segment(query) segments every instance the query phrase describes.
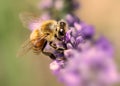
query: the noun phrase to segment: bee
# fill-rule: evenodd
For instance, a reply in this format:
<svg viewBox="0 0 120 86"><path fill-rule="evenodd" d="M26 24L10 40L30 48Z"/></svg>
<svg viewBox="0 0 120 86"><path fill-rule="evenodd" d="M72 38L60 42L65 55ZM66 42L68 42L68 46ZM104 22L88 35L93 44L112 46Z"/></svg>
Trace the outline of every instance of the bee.
<svg viewBox="0 0 120 86"><path fill-rule="evenodd" d="M49 52L47 52L44 50L47 44L48 44L53 48L58 51L62 52L66 49L62 47L57 47L56 44L53 43L56 39L60 41L62 41L62 39L65 35L68 27L67 23L63 20L58 21L54 20L46 20L42 22L40 26L32 31L29 38L22 47L22 51L23 53L27 52L32 49L35 53L41 53L41 52L46 55L48 56L53 60L57 59L56 58L56 57L53 53Z"/></svg>

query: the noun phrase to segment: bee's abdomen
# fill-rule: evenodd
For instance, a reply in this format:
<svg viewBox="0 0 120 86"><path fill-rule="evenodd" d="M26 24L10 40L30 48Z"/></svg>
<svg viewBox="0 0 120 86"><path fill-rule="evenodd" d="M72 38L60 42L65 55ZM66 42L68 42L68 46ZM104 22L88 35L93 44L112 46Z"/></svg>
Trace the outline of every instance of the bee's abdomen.
<svg viewBox="0 0 120 86"><path fill-rule="evenodd" d="M44 45L45 41L45 39L43 39L39 41L38 40L37 38L36 40L34 40L32 41L33 47L34 52L36 53L40 52Z"/></svg>

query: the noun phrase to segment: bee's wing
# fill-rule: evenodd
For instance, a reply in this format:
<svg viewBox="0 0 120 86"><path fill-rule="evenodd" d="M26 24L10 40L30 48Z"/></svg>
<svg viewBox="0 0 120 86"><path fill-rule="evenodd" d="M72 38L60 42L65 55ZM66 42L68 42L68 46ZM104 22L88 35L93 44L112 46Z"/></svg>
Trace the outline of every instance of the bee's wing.
<svg viewBox="0 0 120 86"><path fill-rule="evenodd" d="M33 47L33 45L29 39L27 39L21 46L21 47L17 54L17 57L23 56L30 51ZM46 39L47 35L42 35L38 38L38 42L40 43L40 50L43 46L45 41L45 37ZM41 51L42 50L38 51L41 52Z"/></svg>
<svg viewBox="0 0 120 86"><path fill-rule="evenodd" d="M42 21L43 21L40 17L40 16L32 14L33 13L26 12L24 12L19 15L20 19L22 22L24 26L25 27L31 29L29 30L33 30L39 27L40 26Z"/></svg>
<svg viewBox="0 0 120 86"><path fill-rule="evenodd" d="M31 50L33 46L31 43L31 42L28 38L21 46L17 54L17 57L23 56Z"/></svg>

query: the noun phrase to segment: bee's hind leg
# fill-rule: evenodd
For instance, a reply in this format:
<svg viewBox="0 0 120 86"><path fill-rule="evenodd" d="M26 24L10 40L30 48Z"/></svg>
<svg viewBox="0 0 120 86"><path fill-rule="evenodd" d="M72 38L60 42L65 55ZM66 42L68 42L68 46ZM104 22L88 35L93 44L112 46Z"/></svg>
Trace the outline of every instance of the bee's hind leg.
<svg viewBox="0 0 120 86"><path fill-rule="evenodd" d="M44 49L46 47L47 41L46 41L43 46L42 49L42 53L48 56L53 60L57 60L56 59L55 55L49 52L45 52Z"/></svg>

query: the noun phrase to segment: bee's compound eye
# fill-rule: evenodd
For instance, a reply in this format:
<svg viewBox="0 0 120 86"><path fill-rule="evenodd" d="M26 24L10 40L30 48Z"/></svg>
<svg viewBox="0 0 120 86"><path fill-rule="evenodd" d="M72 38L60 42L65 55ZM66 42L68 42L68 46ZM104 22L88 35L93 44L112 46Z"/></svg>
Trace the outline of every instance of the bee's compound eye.
<svg viewBox="0 0 120 86"><path fill-rule="evenodd" d="M65 34L65 33L64 29L60 29L59 31L59 35L62 36Z"/></svg>

